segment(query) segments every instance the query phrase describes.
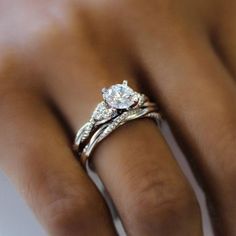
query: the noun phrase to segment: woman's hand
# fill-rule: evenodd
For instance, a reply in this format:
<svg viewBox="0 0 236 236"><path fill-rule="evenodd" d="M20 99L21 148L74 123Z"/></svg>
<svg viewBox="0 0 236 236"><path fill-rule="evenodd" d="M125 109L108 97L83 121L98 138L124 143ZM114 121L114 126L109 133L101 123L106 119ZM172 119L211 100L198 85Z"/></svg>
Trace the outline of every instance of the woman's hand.
<svg viewBox="0 0 236 236"><path fill-rule="evenodd" d="M74 133L88 118L95 105L101 100L100 89L127 79L134 88L152 95L160 105L178 140L182 144L187 156L191 161L206 193L212 210L217 234L230 236L236 235L235 175L236 171L236 49L235 45L236 37L236 3L232 0L221 1L205 0L180 1L160 0L112 0L108 1L84 0L70 1L0 0L0 148L1 152L0 167L14 182L50 235L62 236L85 235L116 235L110 216L102 198L72 153L71 145L66 132L69 126ZM117 130L97 148L93 159L96 170L107 188L129 235L169 235L194 236L202 235L200 211L193 192L160 133L149 120L134 121Z"/></svg>

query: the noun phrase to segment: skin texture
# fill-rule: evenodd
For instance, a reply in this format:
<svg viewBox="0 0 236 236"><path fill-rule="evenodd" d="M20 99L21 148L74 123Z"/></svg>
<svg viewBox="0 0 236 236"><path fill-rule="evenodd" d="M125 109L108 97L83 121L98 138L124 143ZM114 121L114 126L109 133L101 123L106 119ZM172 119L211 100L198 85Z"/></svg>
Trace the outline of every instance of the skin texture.
<svg viewBox="0 0 236 236"><path fill-rule="evenodd" d="M191 163L198 179L207 196L212 215L216 235L236 236L235 174L236 170L236 86L235 82L236 70L236 32L235 17L236 3L232 0L221 1L215 0L182 0L178 1L144 0L76 0L66 1L0 0L0 169L6 173L22 194L50 235L62 236L85 235L116 235L109 212L103 199L74 156L71 150L71 138L79 127L87 120L96 104L101 100L100 89L127 79L132 87L149 95L159 104L177 139ZM192 189L181 171L161 134L150 120L130 122L116 131L97 148L94 154L94 166L105 185L120 215L128 235L152 235L197 236L202 235L200 210Z"/></svg>

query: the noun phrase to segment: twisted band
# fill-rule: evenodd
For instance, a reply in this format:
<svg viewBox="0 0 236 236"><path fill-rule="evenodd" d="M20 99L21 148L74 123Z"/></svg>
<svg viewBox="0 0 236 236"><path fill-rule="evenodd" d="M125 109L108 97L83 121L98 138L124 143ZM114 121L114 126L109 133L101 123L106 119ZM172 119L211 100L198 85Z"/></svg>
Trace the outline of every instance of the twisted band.
<svg viewBox="0 0 236 236"><path fill-rule="evenodd" d="M74 149L76 153L77 153L82 164L85 168L89 166L89 162L92 153L94 149L97 145L99 143L115 130L119 127L132 120L143 118L151 118L155 120L157 125L160 126L161 122L161 116L157 107L155 103L150 102L147 96L138 93L134 91L128 86L127 81L123 81L123 84L117 84L112 86L108 89L103 88L102 92L104 100L98 104L91 117L89 121L79 129L75 138L74 145Z"/></svg>

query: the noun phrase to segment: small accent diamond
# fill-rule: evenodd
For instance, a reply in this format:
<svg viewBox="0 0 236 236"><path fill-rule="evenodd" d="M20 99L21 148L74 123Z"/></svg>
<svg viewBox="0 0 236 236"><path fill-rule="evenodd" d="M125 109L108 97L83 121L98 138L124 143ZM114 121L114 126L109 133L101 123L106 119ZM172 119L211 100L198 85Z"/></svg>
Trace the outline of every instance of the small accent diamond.
<svg viewBox="0 0 236 236"><path fill-rule="evenodd" d="M115 113L115 110L112 108L108 107L106 103L104 102L100 102L102 103L99 103L95 110L93 114L93 117L94 119L99 121L100 120L112 118Z"/></svg>

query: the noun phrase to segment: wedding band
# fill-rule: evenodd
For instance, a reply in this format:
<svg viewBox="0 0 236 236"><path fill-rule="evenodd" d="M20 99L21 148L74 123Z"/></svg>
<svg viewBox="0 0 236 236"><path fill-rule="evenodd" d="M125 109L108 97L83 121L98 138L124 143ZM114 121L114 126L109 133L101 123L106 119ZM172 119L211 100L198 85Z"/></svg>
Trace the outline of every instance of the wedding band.
<svg viewBox="0 0 236 236"><path fill-rule="evenodd" d="M155 120L159 127L161 123L161 116L159 112L158 108L156 104L149 101L148 97L135 91L129 87L127 81L123 81L123 84L116 84L107 89L105 88L102 89L103 101L99 103L92 114L91 118L79 129L76 135L74 143L74 150L77 154L82 164L85 168L89 167L89 162L92 152L97 145L99 143L111 133L119 127L132 120L143 118L151 118Z"/></svg>

